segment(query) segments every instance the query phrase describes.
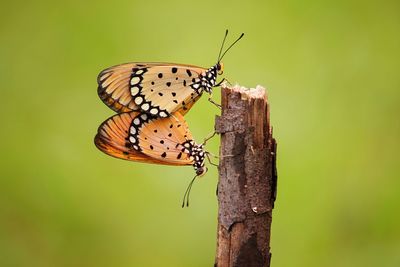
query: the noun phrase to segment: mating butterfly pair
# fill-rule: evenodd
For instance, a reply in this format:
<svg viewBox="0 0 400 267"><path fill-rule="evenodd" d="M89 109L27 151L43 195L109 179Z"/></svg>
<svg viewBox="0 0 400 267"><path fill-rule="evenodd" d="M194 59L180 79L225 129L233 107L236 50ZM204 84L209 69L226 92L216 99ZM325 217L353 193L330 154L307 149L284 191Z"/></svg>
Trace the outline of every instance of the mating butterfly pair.
<svg viewBox="0 0 400 267"><path fill-rule="evenodd" d="M228 31L226 31L216 64L208 69L190 65L166 63L127 63L108 68L101 72L98 77L98 94L105 104L115 111L119 113L105 121L99 128L95 140L96 146L105 153L118 158L141 162L170 165L193 165L197 174L190 184L186 193L188 193L195 178L204 174L208 170L204 166L204 160L208 154L204 151L203 144L198 144L194 142L186 122L183 117L204 92L210 93L209 101L215 104L211 99L212 88L220 85L216 83L217 75L223 74L223 65L221 61L228 50L243 37L243 34L222 53Z"/></svg>

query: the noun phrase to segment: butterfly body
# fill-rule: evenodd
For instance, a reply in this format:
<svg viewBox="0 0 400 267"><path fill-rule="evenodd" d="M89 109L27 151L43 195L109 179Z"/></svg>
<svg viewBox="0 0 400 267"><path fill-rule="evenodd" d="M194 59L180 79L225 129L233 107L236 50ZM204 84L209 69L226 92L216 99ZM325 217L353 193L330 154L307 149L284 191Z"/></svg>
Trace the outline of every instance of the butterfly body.
<svg viewBox="0 0 400 267"><path fill-rule="evenodd" d="M216 82L217 76L219 73L221 75L223 72L223 64L219 62L213 66L207 70L208 71L202 73L200 76L201 84L200 88L210 94L212 94L212 88L217 86Z"/></svg>
<svg viewBox="0 0 400 267"><path fill-rule="evenodd" d="M190 156L194 161L193 166L196 172L197 177L198 176L202 176L207 172L207 168L204 166L205 156L204 145L202 144L197 144L193 141L189 141L189 145L184 144L185 149L190 152Z"/></svg>

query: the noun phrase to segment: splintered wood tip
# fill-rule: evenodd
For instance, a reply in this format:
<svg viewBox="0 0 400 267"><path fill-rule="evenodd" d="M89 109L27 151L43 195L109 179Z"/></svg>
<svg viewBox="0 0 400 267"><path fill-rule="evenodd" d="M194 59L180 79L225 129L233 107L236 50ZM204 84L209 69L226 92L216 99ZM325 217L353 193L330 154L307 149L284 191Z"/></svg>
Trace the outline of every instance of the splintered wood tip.
<svg viewBox="0 0 400 267"><path fill-rule="evenodd" d="M256 88L247 88L243 86L241 86L237 84L232 86L228 86L228 85L224 83L222 86L224 88L232 90L232 91L240 93L242 97L242 99L259 98L263 98L266 96L266 92L265 88L260 85L257 85Z"/></svg>

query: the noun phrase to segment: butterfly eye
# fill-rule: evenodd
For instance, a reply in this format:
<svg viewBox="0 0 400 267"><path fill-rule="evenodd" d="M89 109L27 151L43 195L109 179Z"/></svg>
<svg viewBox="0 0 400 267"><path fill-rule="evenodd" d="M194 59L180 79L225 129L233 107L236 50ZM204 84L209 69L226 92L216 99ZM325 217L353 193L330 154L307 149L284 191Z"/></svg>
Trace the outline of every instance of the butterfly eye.
<svg viewBox="0 0 400 267"><path fill-rule="evenodd" d="M223 73L224 67L223 63L218 63L217 65L218 75L222 75Z"/></svg>
<svg viewBox="0 0 400 267"><path fill-rule="evenodd" d="M207 173L208 169L207 167L199 167L196 171L196 175L200 177L201 176L205 175Z"/></svg>

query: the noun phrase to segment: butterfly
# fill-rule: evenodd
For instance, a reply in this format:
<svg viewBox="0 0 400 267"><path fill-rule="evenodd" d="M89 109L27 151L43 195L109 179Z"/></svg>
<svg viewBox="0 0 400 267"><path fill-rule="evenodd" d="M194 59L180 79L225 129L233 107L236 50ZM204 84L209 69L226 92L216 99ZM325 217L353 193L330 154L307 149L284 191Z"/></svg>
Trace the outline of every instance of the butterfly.
<svg viewBox="0 0 400 267"><path fill-rule="evenodd" d="M187 196L186 204L188 207L188 199L191 187L196 177L203 176L207 171L207 167L205 167L205 159L209 153L204 150L205 143L199 144L194 141L187 124L182 115L178 112L173 113L172 116L165 118L157 118L143 112L133 112L117 114L109 118L99 126L97 135L95 137L95 144L99 150L111 156L122 159L139 162L178 166L192 165L195 169L196 175L189 185L184 197L184 203Z"/></svg>
<svg viewBox="0 0 400 267"><path fill-rule="evenodd" d="M104 70L99 74L97 79L98 85L98 94L104 103L116 112L142 111L151 115L164 118L177 111L184 115L200 97L204 91L210 94L209 101L218 106L211 98L212 94L212 88L220 85L224 80L218 83L216 82L217 76L223 74L223 64L221 61L227 51L243 37L244 33L222 53L228 31L227 29L219 52L216 65L206 69L198 66L170 63L153 63L143 62L127 63L111 67Z"/></svg>

